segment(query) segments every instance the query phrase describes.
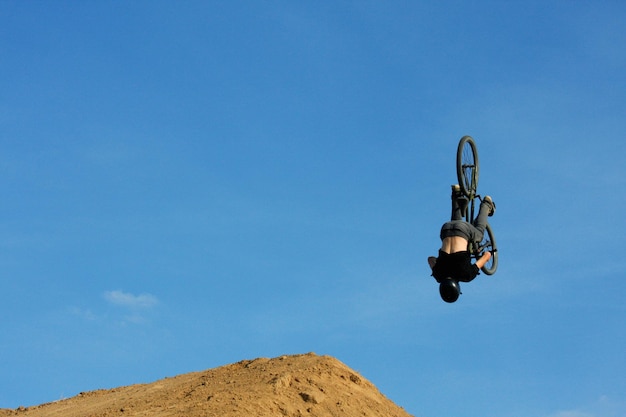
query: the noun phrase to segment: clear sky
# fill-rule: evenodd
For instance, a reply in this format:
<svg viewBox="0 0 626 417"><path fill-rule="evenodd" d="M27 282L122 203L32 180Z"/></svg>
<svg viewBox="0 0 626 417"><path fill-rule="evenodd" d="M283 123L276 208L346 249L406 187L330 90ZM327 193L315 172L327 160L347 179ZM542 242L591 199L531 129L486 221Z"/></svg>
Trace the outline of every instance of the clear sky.
<svg viewBox="0 0 626 417"><path fill-rule="evenodd" d="M622 417L626 415L626 290L624 198L626 171L626 4L622 1L156 1L1 1L0 11L0 408L15 408L67 398L84 391L148 382L253 358L312 352L334 356L366 377L394 402L419 417ZM439 248L438 229L449 217L450 185L456 182L455 155L458 139L467 134L476 138L481 164L479 193L492 195L499 211L490 220L500 248L500 266L495 276L480 275L453 305L442 302L425 260Z"/></svg>

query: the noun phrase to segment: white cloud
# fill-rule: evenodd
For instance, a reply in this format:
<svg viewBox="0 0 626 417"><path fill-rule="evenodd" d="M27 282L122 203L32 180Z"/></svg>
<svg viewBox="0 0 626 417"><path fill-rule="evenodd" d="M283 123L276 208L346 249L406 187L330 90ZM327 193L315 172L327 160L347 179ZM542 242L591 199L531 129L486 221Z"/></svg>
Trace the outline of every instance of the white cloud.
<svg viewBox="0 0 626 417"><path fill-rule="evenodd" d="M621 399L617 401L606 395L602 395L596 402L579 408L580 409L564 410L558 411L549 415L549 417L609 417L626 416L626 404Z"/></svg>
<svg viewBox="0 0 626 417"><path fill-rule="evenodd" d="M73 315L79 317L82 319L89 321L93 321L97 319L96 315L90 310L88 309L84 309L77 307L71 307L67 310Z"/></svg>
<svg viewBox="0 0 626 417"><path fill-rule="evenodd" d="M113 291L106 291L104 294L104 299L113 304L131 308L148 308L158 304L158 299L154 295L146 294L135 295L118 290Z"/></svg>
<svg viewBox="0 0 626 417"><path fill-rule="evenodd" d="M589 413L577 410L568 410L564 411L560 411L552 415L551 417L594 417L594 415Z"/></svg>

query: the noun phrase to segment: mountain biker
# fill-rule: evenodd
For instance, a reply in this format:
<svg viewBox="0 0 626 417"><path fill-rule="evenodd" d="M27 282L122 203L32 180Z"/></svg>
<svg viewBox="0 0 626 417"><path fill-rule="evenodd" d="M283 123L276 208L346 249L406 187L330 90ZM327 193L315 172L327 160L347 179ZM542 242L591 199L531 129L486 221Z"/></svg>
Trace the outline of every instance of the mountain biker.
<svg viewBox="0 0 626 417"><path fill-rule="evenodd" d="M452 185L452 210L451 221L445 223L441 228L440 237L442 244L437 257L428 257L428 263L432 271L432 275L440 284L440 293L445 302L455 302L461 292L458 282L470 282L478 275L480 270L492 256L491 252L487 251L472 265L468 246L470 241L477 242L482 241L487 222L487 218L495 213L496 206L490 196L485 196L481 203L478 215L472 224L463 220L463 215L467 209L469 201L462 193L459 185Z"/></svg>

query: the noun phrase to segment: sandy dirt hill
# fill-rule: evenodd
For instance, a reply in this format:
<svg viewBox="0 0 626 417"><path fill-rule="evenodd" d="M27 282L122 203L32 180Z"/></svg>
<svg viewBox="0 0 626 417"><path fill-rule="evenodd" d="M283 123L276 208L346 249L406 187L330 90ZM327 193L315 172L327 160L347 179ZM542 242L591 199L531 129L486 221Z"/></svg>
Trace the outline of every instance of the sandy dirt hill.
<svg viewBox="0 0 626 417"><path fill-rule="evenodd" d="M383 395L374 385L335 358L310 353L305 355L283 356L272 359L263 358L245 361L201 372L190 373L145 384L82 393L72 398L42 405L12 410L0 409L0 417L16 416L25 417L179 417L297 417L301 416L332 417L344 416L349 417L406 417L410 415Z"/></svg>

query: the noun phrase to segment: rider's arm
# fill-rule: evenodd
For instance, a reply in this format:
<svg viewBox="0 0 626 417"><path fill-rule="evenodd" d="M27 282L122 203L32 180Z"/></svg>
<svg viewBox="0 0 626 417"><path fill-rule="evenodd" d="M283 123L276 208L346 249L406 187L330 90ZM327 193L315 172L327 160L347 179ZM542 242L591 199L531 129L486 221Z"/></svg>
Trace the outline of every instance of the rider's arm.
<svg viewBox="0 0 626 417"><path fill-rule="evenodd" d="M487 251L477 260L475 264L479 269L483 267L491 258L492 256L491 252Z"/></svg>
<svg viewBox="0 0 626 417"><path fill-rule="evenodd" d="M435 263L436 265L437 258L433 256L429 256L431 257L428 257L428 263L429 265L431 270L434 269Z"/></svg>

